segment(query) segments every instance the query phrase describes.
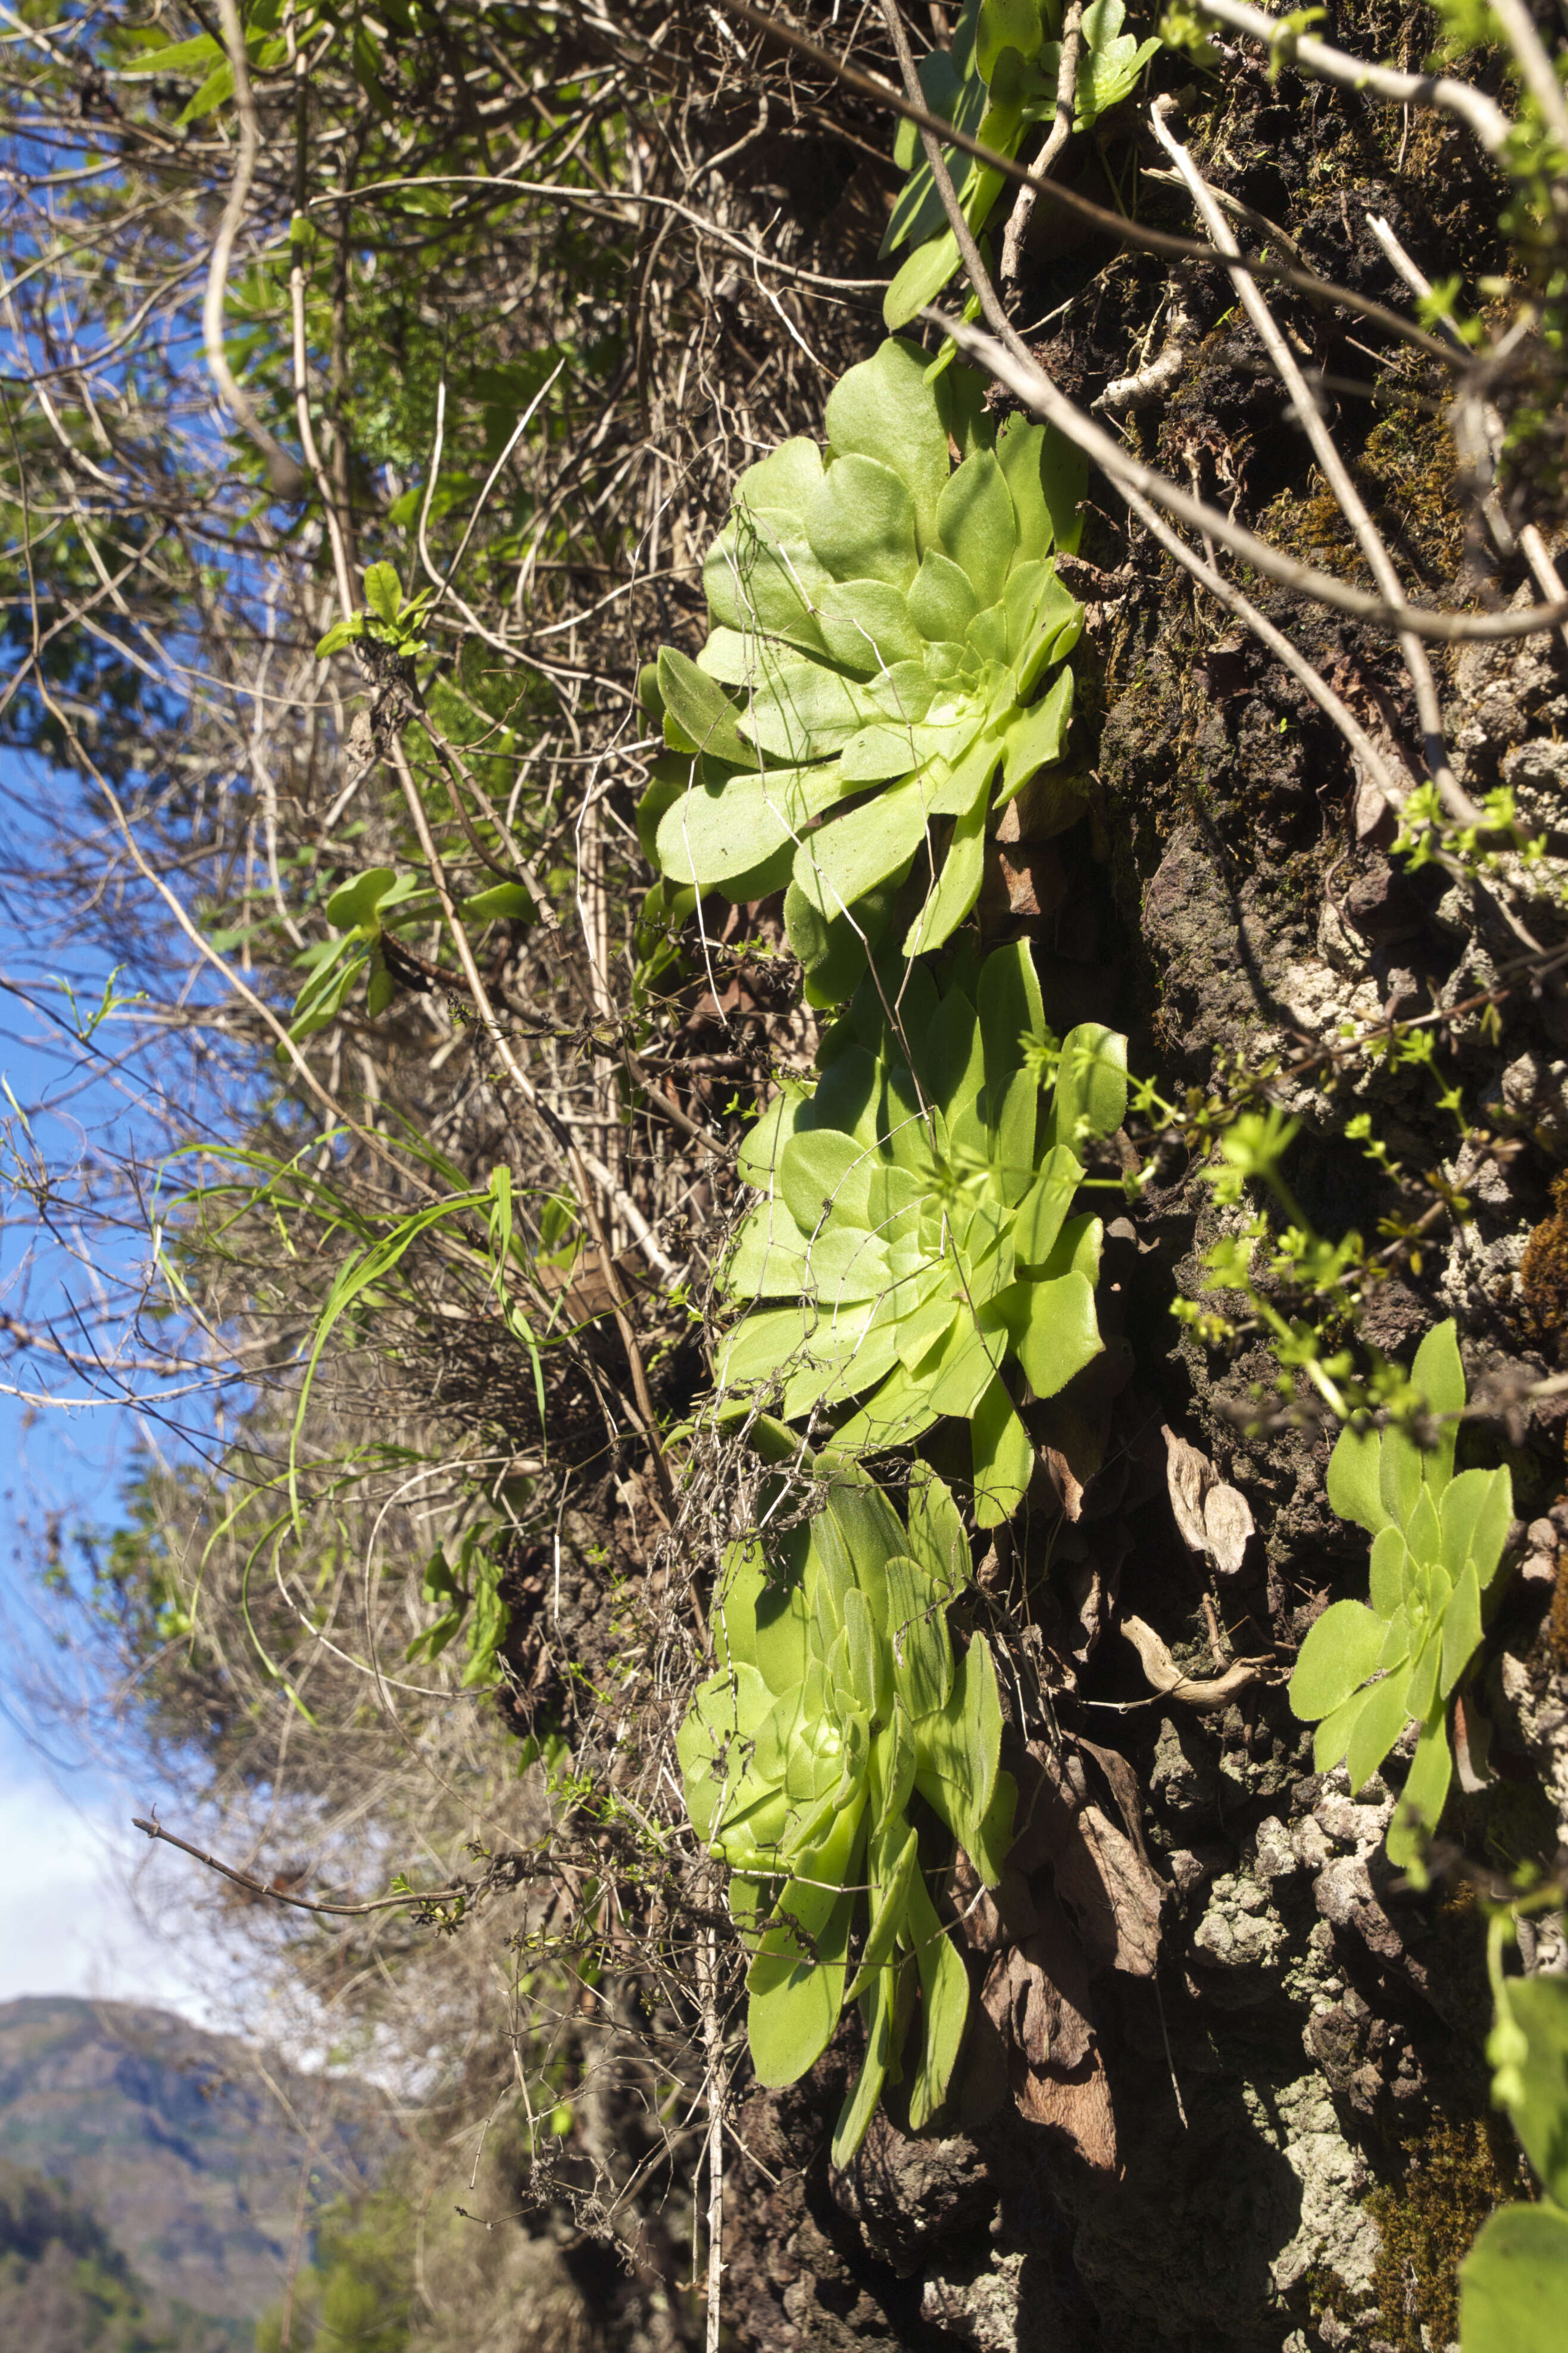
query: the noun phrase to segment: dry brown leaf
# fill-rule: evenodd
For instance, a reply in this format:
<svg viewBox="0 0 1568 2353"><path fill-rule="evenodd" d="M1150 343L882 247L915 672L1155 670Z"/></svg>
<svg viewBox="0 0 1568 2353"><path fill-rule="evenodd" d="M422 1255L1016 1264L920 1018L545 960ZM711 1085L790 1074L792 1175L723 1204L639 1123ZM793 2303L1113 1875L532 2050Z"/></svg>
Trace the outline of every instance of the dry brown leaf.
<svg viewBox="0 0 1568 2353"><path fill-rule="evenodd" d="M1162 1432L1166 1447L1168 1493L1179 1532L1189 1551L1210 1557L1220 1576L1236 1576L1242 1570L1247 1543L1256 1530L1251 1510L1240 1492L1221 1480L1206 1455L1165 1426Z"/></svg>
<svg viewBox="0 0 1568 2353"><path fill-rule="evenodd" d="M996 1955L986 1976L981 2001L1003 2042L1014 2102L1026 2118L1063 2132L1084 2160L1100 2171L1116 2170L1116 2138L1109 2086L1088 2008L1087 1975L1082 1957L1058 1908L1049 1904L1035 1934Z"/></svg>

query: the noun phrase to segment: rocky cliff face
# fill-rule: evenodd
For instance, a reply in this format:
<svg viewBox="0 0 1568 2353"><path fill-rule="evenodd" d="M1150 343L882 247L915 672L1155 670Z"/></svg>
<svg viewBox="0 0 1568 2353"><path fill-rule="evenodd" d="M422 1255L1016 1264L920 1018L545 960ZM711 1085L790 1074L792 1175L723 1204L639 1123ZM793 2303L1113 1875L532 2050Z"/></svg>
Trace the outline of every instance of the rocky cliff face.
<svg viewBox="0 0 1568 2353"><path fill-rule="evenodd" d="M308 2244L310 2216L318 2205L362 2181L384 2136L375 2102L354 2087L305 2078L235 2041L205 2033L165 2013L121 2004L39 1997L0 2006L0 2158L68 2183L74 2202L91 2211L113 2244L158 2296L221 2320L247 2325L280 2295L300 2212Z"/></svg>
<svg viewBox="0 0 1568 2353"><path fill-rule="evenodd" d="M1004 2353L1440 2353L1455 2336L1454 2267L1487 2211L1519 2191L1519 2157L1489 2112L1482 1926L1465 1871L1549 1858L1568 1837L1568 1524L1562 1399L1528 1394L1564 1363L1568 1001L1556 976L1517 987L1520 947L1483 891L1388 855L1396 827L1302 691L1140 539L1091 512L1084 552L1103 569L1083 660L1090 807L1080 827L1032 851L1032 892L1012 906L1033 947L1053 1026L1100 1018L1130 1030L1133 1068L1201 1099L1278 1055L1277 1103L1300 1123L1289 1181L1321 1231L1396 1232L1397 1193L1345 1129L1363 1111L1390 1157L1452 1196L1412 1251L1390 1247L1361 1335L1404 1364L1434 1324L1456 1317L1475 1415L1462 1460L1510 1465L1518 1514L1468 1722L1476 1744L1444 1827L1461 1865L1419 1897L1400 1885L1383 1847L1409 1743L1353 1799L1343 1770L1320 1777L1282 1686L1301 1639L1328 1598L1366 1593L1366 1539L1334 1516L1323 1488L1332 1431L1266 1408L1279 1368L1268 1346L1206 1347L1169 1307L1204 1290L1203 1256L1231 1219L1193 1167L1161 1163L1131 1217L1110 1227L1105 1272L1124 1363L1116 1396L1068 1394L1011 1552L978 1571L1049 1662L1059 1747L1088 1761L1111 1746L1132 1774L1157 1915L1158 1964L1145 1969L1086 1932L1077 1845L1032 1859L1030 1901L1066 1905L1082 1947L1042 1973L1072 2005L1020 2004L1037 2085L1092 2043L1114 2116L1114 2144L1085 2135L1082 2112L984 2096L981 2021L944 2137L915 2141L883 2117L847 2175L826 2153L846 2063L831 2052L806 2084L753 2096L739 2129L756 2163L737 2196L730 2287L741 2341L759 2348L972 2348ZM1237 196L1292 229L1314 267L1389 299L1399 291L1360 227L1368 209L1394 209L1384 131L1338 100L1234 55L1206 136ZM1217 279L1200 279L1179 364L1128 429L1180 480L1245 490L1282 543L1318 554L1317 486L1261 354ZM1562 844L1568 687L1561 644L1458 651L1440 669L1445 731L1468 792L1511 785L1524 825ZM1412 696L1388 644L1257 582L1250 592L1378 734L1418 765ZM1455 599L1453 509L1436 478L1383 479L1392 438L1348 408L1341 425L1416 577ZM1127 368L1131 321L1154 331L1154 275L1124 259L1121 301L1084 295L1041 358L1087 402ZM1478 257L1491 229L1445 139L1420 191L1402 184L1400 231L1425 251L1453 237ZM1184 1541L1172 1463L1184 1445L1247 1507L1231 1549ZM1391 1052L1332 1063L1346 1029L1424 1018L1465 1109L1458 1122L1429 1067ZM1197 1686L1245 1658L1270 1662L1223 1705L1158 1691L1132 1620ZM1349 331L1302 309L1293 323L1323 369L1351 376ZM1123 1932L1149 1892L1104 1879ZM1526 1968L1563 1966L1554 1931L1524 1951ZM1089 1799L1115 1812L1089 1761Z"/></svg>

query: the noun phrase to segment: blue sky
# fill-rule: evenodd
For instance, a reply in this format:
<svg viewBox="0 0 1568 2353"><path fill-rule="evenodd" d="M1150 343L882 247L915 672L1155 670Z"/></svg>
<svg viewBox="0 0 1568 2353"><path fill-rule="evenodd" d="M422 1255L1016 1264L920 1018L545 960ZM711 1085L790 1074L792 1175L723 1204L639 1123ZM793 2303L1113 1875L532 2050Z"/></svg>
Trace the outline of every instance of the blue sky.
<svg viewBox="0 0 1568 2353"><path fill-rule="evenodd" d="M13 1391L26 1385L26 1360L16 1356L0 1372L12 1387L0 1395L0 1852L5 1853L7 1901L0 1913L0 1997L61 1992L155 2002L216 2023L214 1995L232 1976L189 1902L195 1866L167 1850L153 1851L130 1822L166 1794L165 1817L174 1819L179 1802L132 1760L97 1664L80 1648L63 1648L37 1587L52 1523L66 1539L82 1523L110 1528L139 1434L129 1405L37 1406ZM15 994L0 998L0 1069L46 1159L55 1163L127 1140L138 1117L135 1089L95 1068L64 1031ZM68 1240L44 1246L28 1228L26 1201L12 1190L0 1246L0 1312L34 1320L134 1269L146 1249L132 1237L96 1238L81 1259L73 1261ZM95 1004L109 976L87 952L69 969L68 918L44 942L15 902L0 911L0 972L36 978L63 967L85 1003ZM29 777L13 756L0 764L13 845L25 827L28 791L62 788L58 779ZM52 1684L77 1703L75 1722L40 1696ZM129 1033L111 1020L98 1035L112 1052ZM67 1375L58 1386L69 1395L84 1386Z"/></svg>

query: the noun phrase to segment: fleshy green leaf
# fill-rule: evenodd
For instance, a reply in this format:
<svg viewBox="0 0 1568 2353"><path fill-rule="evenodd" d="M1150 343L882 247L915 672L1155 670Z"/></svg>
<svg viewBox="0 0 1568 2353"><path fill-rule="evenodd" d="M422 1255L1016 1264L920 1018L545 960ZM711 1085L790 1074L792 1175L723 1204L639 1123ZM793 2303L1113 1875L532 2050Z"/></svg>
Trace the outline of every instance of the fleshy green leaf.
<svg viewBox="0 0 1568 2353"><path fill-rule="evenodd" d="M1446 1701L1456 1687L1479 1644L1482 1637L1479 1577L1473 1561L1468 1566L1448 1599L1443 1617L1440 1694Z"/></svg>
<svg viewBox="0 0 1568 2353"><path fill-rule="evenodd" d="M865 2057L836 2126L830 2154L833 2165L841 2168L849 2163L862 2144L889 2074L892 2052L896 1972L891 1967L878 1968L858 1995L867 2043Z"/></svg>
<svg viewBox="0 0 1568 2353"><path fill-rule="evenodd" d="M1077 1148L1081 1134L1099 1136L1112 1134L1125 1119L1127 1098L1126 1039L1100 1023L1076 1025L1064 1039L1050 1124L1050 1141Z"/></svg>
<svg viewBox="0 0 1568 2353"><path fill-rule="evenodd" d="M1446 1801L1452 1771L1452 1755L1448 1738L1446 1706L1439 1701L1424 1721L1413 1760L1387 1840L1389 1860L1398 1868L1408 1870L1418 1865L1425 1837L1436 1832Z"/></svg>
<svg viewBox="0 0 1568 2353"><path fill-rule="evenodd" d="M1331 1457L1326 1487L1331 1506L1340 1517L1350 1520L1375 1535L1393 1524L1391 1515L1382 1498L1380 1476L1381 1440L1376 1432L1347 1426L1341 1433Z"/></svg>
<svg viewBox="0 0 1568 2353"><path fill-rule="evenodd" d="M908 1924L921 1986L923 2032L920 2058L910 2078L909 2098L910 2126L917 2133L928 2125L945 2101L967 2025L970 1995L967 1971L941 1922L922 1881L918 1876L912 1883Z"/></svg>
<svg viewBox="0 0 1568 2353"><path fill-rule="evenodd" d="M1082 1273L1073 1272L1050 1281L1026 1282L1014 1288L1023 1294L1023 1319L1012 1326L1016 1350L1037 1399L1053 1397L1101 1352L1092 1285Z"/></svg>
<svg viewBox="0 0 1568 2353"><path fill-rule="evenodd" d="M1316 1773L1327 1773L1344 1759L1349 1743L1360 1716L1370 1701L1374 1687L1369 1683L1363 1685L1318 1724L1313 1741L1313 1764Z"/></svg>
<svg viewBox="0 0 1568 2353"><path fill-rule="evenodd" d="M1495 1574L1505 1546L1513 1511L1510 1472L1505 1466L1489 1472L1473 1471L1461 1473L1443 1491L1439 1510L1442 1565L1457 1582L1467 1561L1474 1564L1480 1589L1486 1589Z"/></svg>
<svg viewBox="0 0 1568 2353"><path fill-rule="evenodd" d="M1384 1640L1384 1621L1362 1603L1348 1599L1331 1603L1310 1628L1289 1681L1289 1693L1292 1711L1304 1722L1327 1717L1340 1708L1375 1672Z"/></svg>
<svg viewBox="0 0 1568 2353"><path fill-rule="evenodd" d="M1074 697L1073 673L1064 668L1038 702L1018 714L1007 730L1004 748L1002 802L1011 797L1043 767L1059 759L1066 742Z"/></svg>
<svg viewBox="0 0 1568 2353"><path fill-rule="evenodd" d="M1544 1974L1507 1980L1507 2010L1510 2021L1524 2034L1529 2052L1515 2070L1524 2095L1508 2102L1510 2116L1526 2154L1549 2197L1568 2207L1568 1978Z"/></svg>
<svg viewBox="0 0 1568 2353"><path fill-rule="evenodd" d="M935 539L937 504L950 474L947 438L934 391L926 382L927 356L913 344L893 336L883 343L870 359L848 370L837 383L826 403L826 422L829 444L837 459L857 456L873 459L897 475L906 487L913 505L918 540L922 550L931 546Z"/></svg>
<svg viewBox="0 0 1568 2353"><path fill-rule="evenodd" d="M1486 2221L1459 2272L1459 2319L1462 2353L1561 2353L1563 2313L1568 2309L1568 2215L1556 2206L1516 2204L1504 2207Z"/></svg>
<svg viewBox="0 0 1568 2353"><path fill-rule="evenodd" d="M756 752L742 740L737 726L738 712L718 683L705 675L688 657L667 646L659 654L658 668L658 687L666 710L666 741L678 734L672 749L703 753L737 768L756 768Z"/></svg>
<svg viewBox="0 0 1568 2353"><path fill-rule="evenodd" d="M959 1841L966 1845L973 1828L985 1817L994 1790L1000 1751L1001 1713L993 1660L983 1636L975 1634L964 1657L956 1663L953 1686L945 1708L916 1725L916 1786Z"/></svg>
<svg viewBox="0 0 1568 2353"><path fill-rule="evenodd" d="M981 1528L999 1526L1010 1519L1027 1493L1035 1464L1035 1447L999 1375L994 1376L982 1397L971 1420L976 1523ZM1099 1331L1094 1332L1094 1353L1099 1353Z"/></svg>
<svg viewBox="0 0 1568 2353"><path fill-rule="evenodd" d="M1349 1736L1345 1760L1353 1798L1388 1754L1408 1721L1407 1699L1413 1670L1408 1665L1396 1669L1373 1686Z"/></svg>
<svg viewBox="0 0 1568 2353"><path fill-rule="evenodd" d="M963 462L952 474L938 502L937 520L942 548L968 577L981 612L999 601L1017 544L1016 521L1005 474L994 452L982 450Z"/></svg>
<svg viewBox="0 0 1568 2353"><path fill-rule="evenodd" d="M1466 1384L1452 1318L1427 1334L1418 1349L1411 1370L1412 1384L1433 1415L1442 1417L1458 1416L1467 1402ZM1452 1478L1458 1427L1456 1419L1440 1420L1435 1446L1424 1458L1424 1476L1434 1495L1440 1494Z"/></svg>
<svg viewBox="0 0 1568 2353"><path fill-rule="evenodd" d="M836 580L871 579L904 591L912 585L919 565L914 503L907 486L890 469L866 456L850 455L834 459L814 494L805 520L808 542L816 556Z"/></svg>

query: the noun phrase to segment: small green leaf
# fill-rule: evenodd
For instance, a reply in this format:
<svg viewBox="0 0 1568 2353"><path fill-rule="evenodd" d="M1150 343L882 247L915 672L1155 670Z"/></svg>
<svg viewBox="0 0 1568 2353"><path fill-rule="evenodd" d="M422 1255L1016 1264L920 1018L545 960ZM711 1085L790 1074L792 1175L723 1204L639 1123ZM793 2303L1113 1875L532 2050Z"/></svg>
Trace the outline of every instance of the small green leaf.
<svg viewBox="0 0 1568 2353"><path fill-rule="evenodd" d="M318 640L315 649L316 659L324 659L342 647L363 638L365 631L365 624L363 615L354 615L337 623Z"/></svg>
<svg viewBox="0 0 1568 2353"><path fill-rule="evenodd" d="M376 1019L388 1009L395 996L396 983L378 942L370 951L370 976L367 987L366 1010L370 1019Z"/></svg>
<svg viewBox="0 0 1568 2353"><path fill-rule="evenodd" d="M335 928L343 931L374 924L381 903L388 897L398 879L395 868L378 867L368 870L337 889L327 902L326 915Z"/></svg>
<svg viewBox="0 0 1568 2353"><path fill-rule="evenodd" d="M363 576L366 605L380 619L390 626L395 624L403 606L403 593L397 568L388 562L378 562L368 567Z"/></svg>
<svg viewBox="0 0 1568 2353"><path fill-rule="evenodd" d="M1288 1686L1292 1711L1305 1722L1327 1717L1344 1704L1375 1671L1384 1641L1384 1622L1363 1604L1347 1599L1331 1604L1310 1628Z"/></svg>
<svg viewBox="0 0 1568 2353"><path fill-rule="evenodd" d="M502 920L531 921L536 912L531 892L521 884L500 883L461 902L460 913L468 920L481 922Z"/></svg>
<svg viewBox="0 0 1568 2353"><path fill-rule="evenodd" d="M232 99L235 86L234 69L226 57L206 78L175 121L175 128L185 127L204 118Z"/></svg>
<svg viewBox="0 0 1568 2353"><path fill-rule="evenodd" d="M1389 1860L1399 1869L1418 1870L1425 1840L1437 1832L1453 1770L1445 1705L1439 1700L1424 1721L1412 1763L1387 1840Z"/></svg>
<svg viewBox="0 0 1568 2353"><path fill-rule="evenodd" d="M1412 1385L1434 1417L1454 1417L1462 1412L1467 1401L1466 1384L1452 1318L1427 1334L1417 1351L1411 1371ZM1458 1423L1451 1419L1440 1421L1435 1447L1423 1457L1425 1482L1435 1496L1440 1494L1452 1479Z"/></svg>
<svg viewBox="0 0 1568 2353"><path fill-rule="evenodd" d="M921 1987L923 2032L920 2060L910 2081L909 2105L911 2129L923 2131L944 2103L966 2029L970 2000L967 1971L940 1920L922 1881L917 1876L912 1884L908 1919Z"/></svg>
<svg viewBox="0 0 1568 2353"><path fill-rule="evenodd" d="M226 55L221 43L212 36L205 34L176 44L156 47L134 58L132 67L133 72L165 75L188 74Z"/></svg>
<svg viewBox="0 0 1568 2353"><path fill-rule="evenodd" d="M1330 1461L1327 1483L1329 1502L1337 1514L1362 1526L1374 1536L1392 1524L1391 1515L1383 1500L1380 1481L1381 1440L1377 1432L1346 1426L1338 1439Z"/></svg>
<svg viewBox="0 0 1568 2353"><path fill-rule="evenodd" d="M1352 1798L1377 1769L1399 1736L1408 1718L1407 1699L1414 1670L1408 1664L1396 1669L1374 1685L1349 1736L1345 1759Z"/></svg>
<svg viewBox="0 0 1568 2353"><path fill-rule="evenodd" d="M1568 2207L1568 1979L1545 1974L1507 1980L1507 2010L1511 2021L1525 2036L1529 2052L1517 2067L1523 2097L1509 2101L1509 2113L1522 2147L1549 2197Z"/></svg>
<svg viewBox="0 0 1568 2353"><path fill-rule="evenodd" d="M1486 2221L1458 2274L1461 2353L1561 2353L1563 2313L1568 2309L1568 2215L1556 2206L1515 2204L1501 2208Z"/></svg>

